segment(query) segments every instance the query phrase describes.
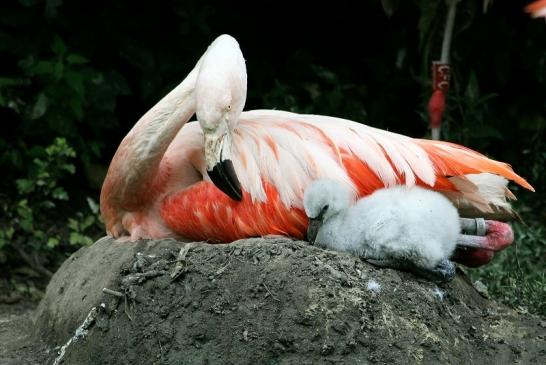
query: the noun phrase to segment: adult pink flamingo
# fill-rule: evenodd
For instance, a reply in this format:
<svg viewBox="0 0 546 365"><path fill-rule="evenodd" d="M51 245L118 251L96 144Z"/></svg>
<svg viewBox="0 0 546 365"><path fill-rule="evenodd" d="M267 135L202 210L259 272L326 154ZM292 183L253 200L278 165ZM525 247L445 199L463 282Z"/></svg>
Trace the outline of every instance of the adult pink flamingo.
<svg viewBox="0 0 546 365"><path fill-rule="evenodd" d="M305 187L316 178L329 178L349 183L361 197L381 187L402 184L416 184L441 191L461 208L469 208L482 216L495 213L510 214L510 206L505 199L513 196L506 187L507 178L530 190L534 189L506 164L488 158L467 148L450 143L411 138L339 118L315 115L304 115L272 110L242 112L246 97L246 67L236 39L224 34L213 42L184 81L168 94L141 118L122 141L111 162L101 193L101 210L108 233L114 237L134 239L144 238L178 237L219 242L227 242L246 237L270 235L282 235L303 238L308 225L302 202ZM509 225L488 220L489 236L472 239L469 245L497 250L511 241ZM483 263L492 258L490 252L479 249L460 257L459 261ZM187 123L195 112L199 122Z"/></svg>

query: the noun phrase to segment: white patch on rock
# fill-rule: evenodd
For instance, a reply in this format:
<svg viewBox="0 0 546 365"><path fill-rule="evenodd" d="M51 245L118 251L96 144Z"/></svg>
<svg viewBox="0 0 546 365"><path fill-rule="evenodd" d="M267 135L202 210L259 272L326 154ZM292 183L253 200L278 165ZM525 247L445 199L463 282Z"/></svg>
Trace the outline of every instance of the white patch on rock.
<svg viewBox="0 0 546 365"><path fill-rule="evenodd" d="M373 280L369 280L367 284L367 290L377 294L381 292L381 285L376 281L372 279Z"/></svg>
<svg viewBox="0 0 546 365"><path fill-rule="evenodd" d="M71 344L76 342L84 338L88 334L88 330L94 323L96 319L97 313L97 307L93 307L90 311L82 324L77 328L73 337L69 339L67 343L61 347L58 357L55 360L53 365L57 365L61 363L63 359L67 349L69 348ZM106 307L103 302L100 307Z"/></svg>
<svg viewBox="0 0 546 365"><path fill-rule="evenodd" d="M446 294L445 291L441 290L439 287L435 286L433 290L432 288L432 293L434 296L435 297L441 301L443 300Z"/></svg>

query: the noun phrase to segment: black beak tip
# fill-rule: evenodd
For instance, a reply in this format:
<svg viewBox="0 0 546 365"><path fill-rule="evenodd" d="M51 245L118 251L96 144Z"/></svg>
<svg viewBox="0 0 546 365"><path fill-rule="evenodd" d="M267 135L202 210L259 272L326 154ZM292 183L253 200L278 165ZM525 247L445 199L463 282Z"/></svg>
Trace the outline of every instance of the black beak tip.
<svg viewBox="0 0 546 365"><path fill-rule="evenodd" d="M239 181L236 174L231 160L223 160L215 165L213 169L207 171L209 176L216 187L226 194L232 199L238 201L242 201L242 192Z"/></svg>

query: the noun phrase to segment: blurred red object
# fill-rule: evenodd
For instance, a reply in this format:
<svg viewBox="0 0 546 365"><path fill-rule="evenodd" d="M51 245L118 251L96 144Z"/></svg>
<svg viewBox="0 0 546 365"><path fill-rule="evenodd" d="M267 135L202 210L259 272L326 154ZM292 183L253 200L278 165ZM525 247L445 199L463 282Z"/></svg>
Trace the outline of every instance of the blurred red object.
<svg viewBox="0 0 546 365"><path fill-rule="evenodd" d="M546 20L546 0L538 0L526 6L525 9L526 12L530 13L533 18L544 17Z"/></svg>
<svg viewBox="0 0 546 365"><path fill-rule="evenodd" d="M436 128L440 127L443 114L445 110L445 96L444 92L440 89L436 89L433 93L429 101L428 106L428 111L430 122L431 128Z"/></svg>

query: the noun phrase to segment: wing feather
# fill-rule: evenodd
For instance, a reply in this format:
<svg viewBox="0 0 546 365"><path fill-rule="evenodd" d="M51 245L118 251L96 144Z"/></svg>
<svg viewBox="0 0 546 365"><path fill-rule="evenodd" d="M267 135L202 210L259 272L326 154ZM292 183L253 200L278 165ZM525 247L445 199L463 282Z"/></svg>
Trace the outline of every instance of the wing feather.
<svg viewBox="0 0 546 365"><path fill-rule="evenodd" d="M327 177L345 183L361 195L366 195L381 187L401 184L412 185L417 184L440 190L466 194L482 208L490 202L475 196L481 192L467 184L460 190L462 178L458 180L449 180L453 177L471 174L489 173L498 175L515 182L530 190L534 190L525 180L513 172L508 164L496 161L465 147L446 142L416 139L339 118L316 115L302 115L278 110L256 110L243 113L235 131L237 136L235 148L245 157L234 163L243 188L256 200L263 202L266 197L262 184L267 182L277 189L282 203L286 206L300 208L304 189L313 179Z"/></svg>

